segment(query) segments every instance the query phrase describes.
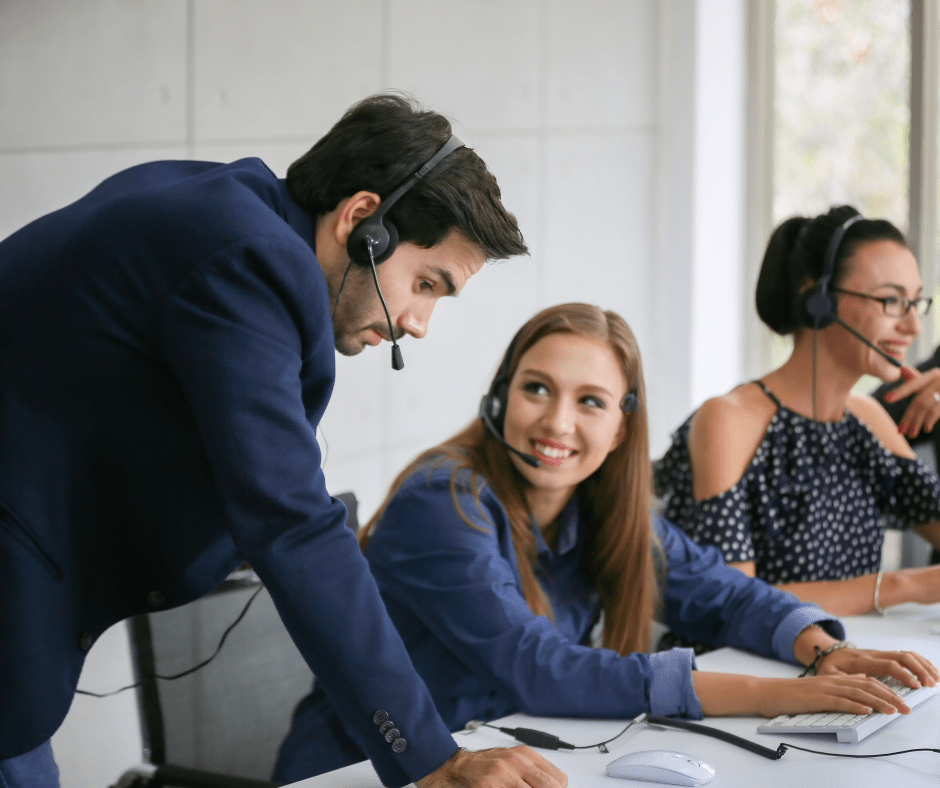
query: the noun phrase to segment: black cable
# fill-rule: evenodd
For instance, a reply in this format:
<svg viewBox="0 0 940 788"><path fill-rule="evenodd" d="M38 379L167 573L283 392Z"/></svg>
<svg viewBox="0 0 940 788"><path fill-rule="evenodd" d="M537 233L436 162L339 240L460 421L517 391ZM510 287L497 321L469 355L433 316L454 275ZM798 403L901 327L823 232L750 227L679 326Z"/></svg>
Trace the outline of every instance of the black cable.
<svg viewBox="0 0 940 788"><path fill-rule="evenodd" d="M775 750L763 746L742 737L717 729L685 720L646 714L644 721L651 724L677 728L686 730L715 738L750 751L771 760L779 760L787 750L781 745Z"/></svg>
<svg viewBox="0 0 940 788"><path fill-rule="evenodd" d="M652 715L644 713L629 722L625 728L612 738L600 743L578 746L562 741L558 736L534 729L526 728L507 728L474 721L467 725L471 729L482 726L498 730L527 745L547 749L591 749L596 747L603 753L609 752L605 745L620 737L635 724L644 721L650 724L681 729L715 738L742 748L771 760L779 760L790 749L827 756L862 759L886 757L915 752L931 752L940 753L940 748L916 748L893 752L865 755L819 751L781 742L775 750L758 744L742 737L724 731L681 719Z"/></svg>
<svg viewBox="0 0 940 788"><path fill-rule="evenodd" d="M164 675L153 673L147 678L154 678L166 681L175 680L191 674L209 664L218 655L231 631L241 622L255 598L264 590L264 586L259 586L251 596L238 616L225 630L213 654L207 659L188 669L174 675ZM113 691L104 693L96 693L79 689L76 689L76 693L99 698L109 697L131 689L137 688L143 684L142 680Z"/></svg>
<svg viewBox="0 0 940 788"><path fill-rule="evenodd" d="M387 321L389 330L390 340L392 344L392 367L396 370L401 370L404 365L400 349L398 345L395 332L387 305L378 280L376 264L373 253L373 242L369 241L367 245L374 284L382 305Z"/></svg>
<svg viewBox="0 0 940 788"><path fill-rule="evenodd" d="M929 752L940 753L940 749L934 748L916 748L893 752L864 755L845 753L828 752L812 750L787 743L781 743L780 747L784 748L784 752L788 748L814 754L826 755L834 757L853 758L869 758L886 757L915 752Z"/></svg>
<svg viewBox="0 0 940 788"><path fill-rule="evenodd" d="M817 340L818 332L814 327L813 332L812 361L812 409L814 422L818 421L817 408Z"/></svg>
<svg viewBox="0 0 940 788"><path fill-rule="evenodd" d="M351 259L344 273L331 313L331 320L335 319L335 315L338 308L338 305L345 286L348 275L354 263Z"/></svg>
<svg viewBox="0 0 940 788"><path fill-rule="evenodd" d="M592 749L596 747L603 753L609 753L606 745L620 737L635 724L638 720L631 720L626 727L613 737L602 742L588 745L575 745L562 741L558 736L534 729L526 728L508 728L496 726L486 723L480 723L480 725L498 730L513 737L514 739L530 746L553 750L564 749L574 750L579 749Z"/></svg>

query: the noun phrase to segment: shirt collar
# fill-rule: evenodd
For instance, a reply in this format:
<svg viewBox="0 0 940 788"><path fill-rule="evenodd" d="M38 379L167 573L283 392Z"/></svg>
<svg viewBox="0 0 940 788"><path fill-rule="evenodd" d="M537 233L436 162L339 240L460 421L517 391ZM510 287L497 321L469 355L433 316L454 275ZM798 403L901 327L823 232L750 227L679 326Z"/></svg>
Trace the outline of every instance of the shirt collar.
<svg viewBox="0 0 940 788"><path fill-rule="evenodd" d="M577 544L579 515L577 501L577 494L572 496L560 515L560 526L558 532L557 547L554 556L561 556L572 550ZM552 557L552 552L545 541L542 531L533 519L532 526L536 543L536 553L540 556Z"/></svg>

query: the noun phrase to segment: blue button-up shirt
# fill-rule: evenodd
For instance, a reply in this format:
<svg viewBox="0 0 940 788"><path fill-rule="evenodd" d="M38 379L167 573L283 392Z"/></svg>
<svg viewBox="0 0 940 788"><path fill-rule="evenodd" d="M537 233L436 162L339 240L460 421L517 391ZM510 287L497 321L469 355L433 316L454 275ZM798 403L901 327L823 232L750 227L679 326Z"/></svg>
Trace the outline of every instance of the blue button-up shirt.
<svg viewBox="0 0 940 788"><path fill-rule="evenodd" d="M701 718L702 710L691 680L696 661L690 648L622 656L612 650L590 647L590 636L600 614L599 596L582 571L582 559L587 533L574 496L562 513L555 551L548 547L534 523L537 547L537 575L553 607L553 619L534 615L524 600L507 512L487 484L478 485L479 506L472 496L469 472L460 472L457 504L473 525L467 523L455 507L450 485L452 464L424 467L407 480L390 502L365 551L389 611L447 726L457 731L474 719L493 719L520 711L543 716L630 718L645 710L654 714ZM697 545L665 519L653 520L667 569L661 589L665 623L676 633L718 646L731 645L792 663L795 637L807 626L818 621L837 638L844 634L842 626L819 608L726 566L718 550ZM305 768L278 772L279 778L298 779L316 773L323 748L340 724L321 691L317 691L299 707L281 758L285 763L321 751ZM350 753L349 741L333 747Z"/></svg>

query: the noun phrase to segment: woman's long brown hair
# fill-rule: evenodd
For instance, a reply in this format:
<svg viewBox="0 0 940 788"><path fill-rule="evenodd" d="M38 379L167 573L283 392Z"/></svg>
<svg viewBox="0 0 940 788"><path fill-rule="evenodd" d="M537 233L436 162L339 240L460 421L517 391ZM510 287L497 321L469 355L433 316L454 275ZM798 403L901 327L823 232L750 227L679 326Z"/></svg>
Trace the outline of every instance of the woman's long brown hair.
<svg viewBox="0 0 940 788"><path fill-rule="evenodd" d="M599 594L604 616L603 646L624 654L648 650L658 594L653 550L658 549L651 528L651 475L645 390L639 350L633 333L620 315L585 304L573 303L547 308L528 321L516 337L508 363L510 381L523 355L540 340L551 334L566 333L603 340L615 352L630 390L635 388L639 405L633 413L625 413L625 438L592 475L580 483L577 492L584 522L588 528L583 571ZM440 445L422 453L399 474L381 507L359 534L363 549L393 496L416 469L431 462L451 461L456 465L451 477L451 491L455 506L470 527L474 527L458 503L457 476L467 468L475 479L470 486L478 491L480 476L491 488L508 513L525 600L534 614L552 616L550 601L535 576L536 544L524 491L529 483L516 469L507 451L485 428L480 419Z"/></svg>

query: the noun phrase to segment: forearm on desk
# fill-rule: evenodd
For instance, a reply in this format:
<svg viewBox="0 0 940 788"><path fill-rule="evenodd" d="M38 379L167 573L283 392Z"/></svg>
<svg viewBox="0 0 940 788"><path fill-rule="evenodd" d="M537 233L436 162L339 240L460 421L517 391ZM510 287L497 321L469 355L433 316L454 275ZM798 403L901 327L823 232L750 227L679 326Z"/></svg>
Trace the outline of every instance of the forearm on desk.
<svg viewBox="0 0 940 788"><path fill-rule="evenodd" d="M878 575L874 573L845 580L836 580L781 584L776 587L793 594L803 601L813 602L834 615L859 615L875 611L875 591ZM908 602L929 603L940 601L940 566L918 569L906 569L882 573L881 583L878 592L879 607L885 608Z"/></svg>

